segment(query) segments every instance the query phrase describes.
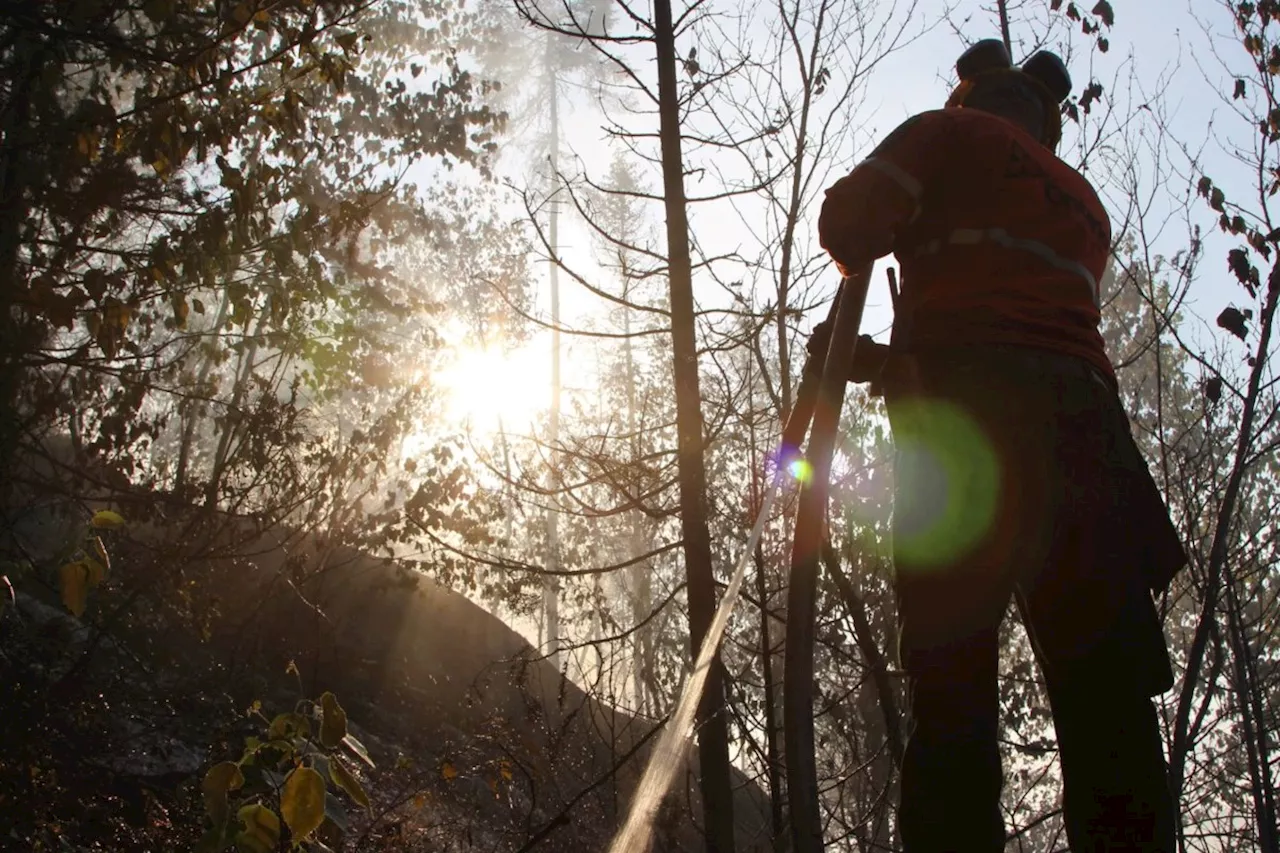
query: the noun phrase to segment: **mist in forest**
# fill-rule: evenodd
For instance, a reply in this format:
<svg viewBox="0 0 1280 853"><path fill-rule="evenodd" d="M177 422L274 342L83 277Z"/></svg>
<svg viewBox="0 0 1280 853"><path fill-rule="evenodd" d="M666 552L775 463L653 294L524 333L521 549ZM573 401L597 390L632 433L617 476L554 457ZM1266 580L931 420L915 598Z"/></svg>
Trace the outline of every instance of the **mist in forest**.
<svg viewBox="0 0 1280 853"><path fill-rule="evenodd" d="M776 503L765 504L786 416L796 407L810 330L826 313L841 279L815 232L824 192L910 115L940 107L955 84L954 59L972 42L1006 33L1018 60L1047 45L1066 58L1075 79L1058 154L1099 189L1115 239L1101 291L1104 336L1131 427L1191 560L1158 603L1176 683L1157 699L1183 851L1280 850L1276 801L1278 552L1273 519L1280 434L1273 327L1280 290L1272 200L1280 182L1280 9L1234 0L1173 12L1162 3L801 0L621 3L610 0L13 0L0 22L0 850L235 850L605 850L621 824L739 559L747 569L695 726L675 754L672 790L652 816L653 850L780 851L791 842L782 705L787 596L800 476L784 477ZM906 715L890 545L895 448L882 399L851 383L839 418L815 626L814 753L827 850L900 850L897 799ZM1026 632L1011 619L1000 637L1004 812L1009 848L1048 853L1066 848L1054 726ZM888 257L875 266L861 330L885 343L893 320ZM758 548L746 543L765 506Z"/></svg>

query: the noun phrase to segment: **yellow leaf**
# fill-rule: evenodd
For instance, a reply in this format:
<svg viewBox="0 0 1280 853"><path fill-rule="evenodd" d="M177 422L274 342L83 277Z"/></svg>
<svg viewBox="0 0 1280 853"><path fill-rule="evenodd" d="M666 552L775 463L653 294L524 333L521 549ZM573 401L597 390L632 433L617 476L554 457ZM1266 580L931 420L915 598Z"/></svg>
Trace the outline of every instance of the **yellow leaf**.
<svg viewBox="0 0 1280 853"><path fill-rule="evenodd" d="M420 810L426 806L428 800L426 794L421 791L414 796L413 803L415 809Z"/></svg>
<svg viewBox="0 0 1280 853"><path fill-rule="evenodd" d="M323 746L330 749L335 748L341 744L347 733L347 717L333 693L326 692L321 696L322 718L320 730L320 740Z"/></svg>
<svg viewBox="0 0 1280 853"><path fill-rule="evenodd" d="M350 796L360 805L366 808L370 808L370 799L358 780L345 767L335 756L329 761L329 771L333 782Z"/></svg>
<svg viewBox="0 0 1280 853"><path fill-rule="evenodd" d="M442 764L441 771L442 777L447 780L452 780L458 776L457 771L450 761L446 761Z"/></svg>
<svg viewBox="0 0 1280 853"><path fill-rule="evenodd" d="M253 21L258 24L266 24L269 19L269 13L264 9L255 13L253 17Z"/></svg>
<svg viewBox="0 0 1280 853"><path fill-rule="evenodd" d="M317 771L309 767L299 767L292 771L287 778L281 796L281 812L295 839L302 840L323 823L326 789L324 780Z"/></svg>
<svg viewBox="0 0 1280 853"><path fill-rule="evenodd" d="M87 582L90 587L96 587L106 578L106 570L102 563L93 558L87 557L81 561L85 566L87 574Z"/></svg>
<svg viewBox="0 0 1280 853"><path fill-rule="evenodd" d="M107 510L101 510L94 515L90 523L92 527L99 529L116 529L124 526L125 520L121 515L113 511Z"/></svg>
<svg viewBox="0 0 1280 853"><path fill-rule="evenodd" d="M275 813L263 805L255 803L241 807L236 815L245 828L237 836L237 844L253 853L272 853L280 844L280 822Z"/></svg>
<svg viewBox="0 0 1280 853"><path fill-rule="evenodd" d="M62 566L59 571L61 594L63 603L71 613L78 617L84 614L87 603L88 577L88 569L83 561L77 561Z"/></svg>
<svg viewBox="0 0 1280 853"><path fill-rule="evenodd" d="M504 760L500 764L500 774L503 779L509 782L513 780L513 774L509 762Z"/></svg>
<svg viewBox="0 0 1280 853"><path fill-rule="evenodd" d="M238 765L232 762L221 762L211 768L206 774L202 783L202 790L205 808L215 827L220 828L225 825L229 817L228 791L240 789L244 782L244 778Z"/></svg>

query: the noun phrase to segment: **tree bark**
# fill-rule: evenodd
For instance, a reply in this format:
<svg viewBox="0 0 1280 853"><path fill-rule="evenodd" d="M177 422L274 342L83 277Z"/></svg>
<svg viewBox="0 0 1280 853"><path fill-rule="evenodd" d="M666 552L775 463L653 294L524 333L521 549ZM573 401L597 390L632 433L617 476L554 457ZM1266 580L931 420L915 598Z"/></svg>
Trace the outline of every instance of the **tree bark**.
<svg viewBox="0 0 1280 853"><path fill-rule="evenodd" d="M1191 747L1191 715L1209 637L1216 623L1216 613L1223 580L1229 570L1227 564L1230 536L1238 505L1240 492L1251 454L1263 376L1267 361L1275 314L1280 298L1280 264L1276 264L1268 276L1266 299L1260 316L1260 333L1243 405L1232 466L1217 514L1202 593L1201 611L1187 659L1175 715L1169 761L1170 784L1175 803L1181 812L1180 802L1186 767L1186 759Z"/></svg>
<svg viewBox="0 0 1280 853"><path fill-rule="evenodd" d="M559 659L560 639L559 601L560 579L555 573L560 567L558 512L556 505L559 499L558 452L561 398L560 296L559 292L558 259L558 156L559 128L557 79L553 59L555 33L547 33L547 71L549 76L550 148L551 191L549 214L549 241L553 256L549 272L550 281L552 357L551 372L552 396L550 410L548 436L550 466L548 471L551 488L550 503L546 518L546 564L549 571L543 578L543 592L548 660L559 671L561 663Z"/></svg>
<svg viewBox="0 0 1280 853"><path fill-rule="evenodd" d="M691 648L695 656L710 627L717 602L707 519L706 482L703 453L703 432L692 283L677 84L675 36L670 0L654 0L654 36L657 58L661 154L667 234L677 432L678 483L681 509L681 525L687 578ZM709 853L732 853L735 847L732 784L724 703L723 669L718 659L709 673L696 718L700 764L700 781L707 847Z"/></svg>

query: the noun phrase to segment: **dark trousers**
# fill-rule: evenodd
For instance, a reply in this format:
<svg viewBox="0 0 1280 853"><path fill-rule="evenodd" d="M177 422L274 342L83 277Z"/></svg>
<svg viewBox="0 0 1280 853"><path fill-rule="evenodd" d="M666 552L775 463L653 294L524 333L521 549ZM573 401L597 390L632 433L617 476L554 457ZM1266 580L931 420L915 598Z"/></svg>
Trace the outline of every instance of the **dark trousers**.
<svg viewBox="0 0 1280 853"><path fill-rule="evenodd" d="M1006 841L1001 808L999 629L1011 598L1016 601L1047 685L1063 775L1067 838L1074 853L1101 851L1175 851L1174 816L1156 713L1150 698L1172 686L1172 673L1151 592L1180 567L1182 550L1114 392L1080 364L1038 358L947 355L921 364L924 385L909 395L889 389L889 410L898 449L894 526L895 581L899 608L899 655L907 673L912 730L902 768L899 825L906 853L1001 851Z"/></svg>

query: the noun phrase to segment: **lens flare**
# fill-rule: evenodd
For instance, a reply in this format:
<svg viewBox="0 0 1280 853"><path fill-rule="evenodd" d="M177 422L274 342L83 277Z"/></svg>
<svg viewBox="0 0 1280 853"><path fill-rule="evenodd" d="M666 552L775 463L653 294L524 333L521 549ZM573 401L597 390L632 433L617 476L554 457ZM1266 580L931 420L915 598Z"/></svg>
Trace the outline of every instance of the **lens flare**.
<svg viewBox="0 0 1280 853"><path fill-rule="evenodd" d="M813 469L812 465L802 458L797 458L790 461L787 465L787 471L798 483L807 484L812 480L813 473Z"/></svg>
<svg viewBox="0 0 1280 853"><path fill-rule="evenodd" d="M899 561L918 569L944 565L967 554L990 532L999 498L1001 471L996 450L978 423L961 408L944 403L923 401L899 406L894 423L897 457L895 475L898 485L894 511L894 542Z"/></svg>

